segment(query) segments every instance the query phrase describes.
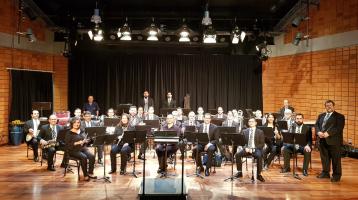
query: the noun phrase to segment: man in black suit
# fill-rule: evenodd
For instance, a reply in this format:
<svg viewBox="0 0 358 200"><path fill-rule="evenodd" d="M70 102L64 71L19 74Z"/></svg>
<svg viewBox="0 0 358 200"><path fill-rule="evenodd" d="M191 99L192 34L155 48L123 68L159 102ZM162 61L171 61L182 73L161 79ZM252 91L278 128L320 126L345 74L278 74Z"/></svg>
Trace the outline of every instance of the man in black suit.
<svg viewBox="0 0 358 200"><path fill-rule="evenodd" d="M291 110L291 113L294 113L294 109L293 107L289 105L289 103L287 99L284 100L284 105L280 110L279 112L281 116L281 118L283 118L285 114L285 111L290 110Z"/></svg>
<svg viewBox="0 0 358 200"><path fill-rule="evenodd" d="M284 166L281 172L285 173L290 171L290 159L294 149L292 148L295 148L297 153L300 153L304 155L303 168L303 174L304 176L308 176L308 175L307 171L309 162L311 157L311 152L312 136L308 126L304 124L303 123L303 114L299 113L297 114L296 115L295 122L292 127L292 132L296 133L297 134L304 134L306 137L306 142L305 146L300 145L296 144L296 146L293 146L293 144L286 144L283 149L284 165Z"/></svg>
<svg viewBox="0 0 358 200"><path fill-rule="evenodd" d="M169 92L167 94L167 99L163 101L162 106L162 108L176 108L176 101L172 98L172 94L173 93Z"/></svg>
<svg viewBox="0 0 358 200"><path fill-rule="evenodd" d="M38 134L38 139L43 147L52 143L55 143L57 138L58 133L63 129L63 127L59 125L57 125L57 119L56 115L50 115L49 120L49 124L42 126L39 135ZM44 150L47 154L48 170L51 171L55 171L53 160L54 156L56 152L56 147L55 145L44 149Z"/></svg>
<svg viewBox="0 0 358 200"><path fill-rule="evenodd" d="M330 178L330 164L332 160L332 166L333 172L331 182L339 182L342 176L341 159L340 149L343 142L343 129L345 125L345 116L335 111L335 103L331 100L327 100L325 103L326 112L319 115L315 126L317 134L319 138L319 147L322 166L322 170L321 174L316 177L321 178Z"/></svg>
<svg viewBox="0 0 358 200"><path fill-rule="evenodd" d="M25 122L24 127L24 132L26 136L26 141L27 145L31 146L33 150L33 154L34 156L33 160L36 162L38 162L38 142L37 137L40 131L40 126L39 128L40 123L39 118L39 111L37 110L33 110L31 115L32 119Z"/></svg>
<svg viewBox="0 0 358 200"><path fill-rule="evenodd" d="M145 90L143 94L143 99L142 97L139 101L139 106L142 107L143 107L144 111L144 113L147 113L149 109L149 107L153 106L154 108L154 100L149 96L149 94L150 96L149 91Z"/></svg>
<svg viewBox="0 0 358 200"><path fill-rule="evenodd" d="M225 121L227 117L226 113L225 115L222 107L218 107L217 110L217 114L213 116L215 117L212 118L219 119L223 119L221 120Z"/></svg>
<svg viewBox="0 0 358 200"><path fill-rule="evenodd" d="M265 142L265 138L264 134L262 130L256 128L257 123L254 117L250 117L248 121L249 128L244 130L243 133L245 138L246 144L244 147L240 147L239 146L238 151L235 155L235 157L237 165L237 170L238 172L234 176L238 178L243 176L242 171L242 160L241 158L248 155L253 155L254 158L257 159L257 180L260 180L261 182L265 181L261 174L262 168L263 155L262 153Z"/></svg>
<svg viewBox="0 0 358 200"><path fill-rule="evenodd" d="M204 146L203 144L198 144L192 151L192 157L195 158L198 168L197 170L200 172L204 171L204 169L202 165L202 161L200 153L204 151L206 151L208 156L207 163L206 162L205 176L209 176L210 174L210 169L212 165L212 162L213 158L219 138L217 131L217 126L213 124L210 123L211 119L211 114L209 113L205 113L204 116L204 123L201 124L198 129L199 134L207 134L209 138L209 143ZM196 157L196 155L198 150L198 157Z"/></svg>

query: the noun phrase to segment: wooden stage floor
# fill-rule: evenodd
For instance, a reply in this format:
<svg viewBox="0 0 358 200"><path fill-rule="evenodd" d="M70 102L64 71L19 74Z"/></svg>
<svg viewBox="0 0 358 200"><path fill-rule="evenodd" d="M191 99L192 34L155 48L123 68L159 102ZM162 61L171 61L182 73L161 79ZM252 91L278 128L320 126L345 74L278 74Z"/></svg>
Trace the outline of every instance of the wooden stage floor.
<svg viewBox="0 0 358 200"><path fill-rule="evenodd" d="M358 199L358 160L349 158L342 158L343 176L340 183L331 183L328 179L322 180L315 178L321 168L319 156L318 152L313 152L313 169L309 170L309 176L300 181L289 176L279 173L280 166L277 161L270 169L262 174L267 181L263 183L251 183L243 165L244 175L244 179L240 181L228 182L222 181L231 174L231 165L227 165L216 169L216 173L202 180L198 178L191 177L189 178L185 177L185 181L188 188L188 199L306 199ZM112 183L105 183L101 180L86 182L77 180L77 174L68 174L64 178L63 173L64 169L59 167L62 158L58 156L56 164L56 171L52 172L46 171L46 163L41 168L40 164L27 159L26 154L26 145L23 144L19 146L4 146L0 147L0 195L1 200L8 199L59 199L63 200L72 199L137 199L140 184L143 177L135 178L129 175L110 175ZM157 159L153 158L153 151L148 153L149 158L146 163L146 177L151 178L157 177ZM190 158L185 160L185 174L190 174L194 172L194 165ZM96 166L95 170L95 174L100 178L103 174L103 166ZM109 155L106 156L106 168L107 172L110 170ZM180 178L181 170L181 164L178 164L176 172ZM142 170L142 160L137 163L137 169ZM131 171L132 166L129 162L126 172ZM299 161L299 166L302 166L301 155ZM32 158L32 152L29 152L29 157ZM301 174L300 167L298 173ZM174 172L173 168L169 171Z"/></svg>

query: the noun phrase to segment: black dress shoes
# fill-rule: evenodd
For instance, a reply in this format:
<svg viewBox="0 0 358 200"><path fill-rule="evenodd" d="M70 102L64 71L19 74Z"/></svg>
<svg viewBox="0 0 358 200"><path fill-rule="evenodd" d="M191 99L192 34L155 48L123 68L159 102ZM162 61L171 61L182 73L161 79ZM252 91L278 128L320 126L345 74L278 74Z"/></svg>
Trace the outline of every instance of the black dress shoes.
<svg viewBox="0 0 358 200"><path fill-rule="evenodd" d="M33 161L34 159L34 162L38 162L39 160L39 158L38 157L34 157Z"/></svg>
<svg viewBox="0 0 358 200"><path fill-rule="evenodd" d="M209 176L210 174L210 168L206 167L205 172L205 176Z"/></svg>
<svg viewBox="0 0 358 200"><path fill-rule="evenodd" d="M242 178L243 176L242 172L238 172L233 176L236 178Z"/></svg>
<svg viewBox="0 0 358 200"><path fill-rule="evenodd" d="M262 175L258 175L257 178L257 180L262 181L260 182L265 182L265 180Z"/></svg>
<svg viewBox="0 0 358 200"><path fill-rule="evenodd" d="M124 169L120 171L120 175L125 175L126 174L126 170Z"/></svg>
<svg viewBox="0 0 358 200"><path fill-rule="evenodd" d="M288 169L282 168L284 169L281 169L280 173L285 173L290 172L290 171L289 167Z"/></svg>
<svg viewBox="0 0 358 200"><path fill-rule="evenodd" d="M54 167L48 167L47 170L50 171L56 171Z"/></svg>
<svg viewBox="0 0 358 200"><path fill-rule="evenodd" d="M323 179L324 178L330 178L330 175L325 173L322 173L318 175L317 178Z"/></svg>
<svg viewBox="0 0 358 200"><path fill-rule="evenodd" d="M303 170L303 176L308 176L307 170Z"/></svg>
<svg viewBox="0 0 358 200"><path fill-rule="evenodd" d="M116 173L116 170L112 170L108 173L111 174Z"/></svg>
<svg viewBox="0 0 358 200"><path fill-rule="evenodd" d="M340 182L340 177L333 177L329 180L331 180L331 182Z"/></svg>
<svg viewBox="0 0 358 200"><path fill-rule="evenodd" d="M91 174L89 174L88 177L92 179L97 179L97 176L95 176Z"/></svg>

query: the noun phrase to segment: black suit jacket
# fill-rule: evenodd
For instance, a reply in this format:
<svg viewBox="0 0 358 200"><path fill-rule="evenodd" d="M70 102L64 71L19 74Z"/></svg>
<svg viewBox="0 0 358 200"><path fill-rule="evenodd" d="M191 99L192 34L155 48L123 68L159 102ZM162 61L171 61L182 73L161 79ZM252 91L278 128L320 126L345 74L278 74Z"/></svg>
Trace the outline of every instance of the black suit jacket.
<svg viewBox="0 0 358 200"><path fill-rule="evenodd" d="M86 123L83 119L83 121L81 121L80 126L81 131L84 132L86 127ZM92 120L89 122L91 123L91 127L95 127L98 126L97 123L96 123Z"/></svg>
<svg viewBox="0 0 358 200"><path fill-rule="evenodd" d="M265 137L263 131L259 129L256 127L254 139L255 144L255 148L262 149L263 149L265 142ZM246 146L248 145L249 139L250 129L248 128L249 129L245 129L243 132L245 139Z"/></svg>
<svg viewBox="0 0 358 200"><path fill-rule="evenodd" d="M27 134L29 133L29 129L34 129L34 126L32 118L31 120L26 121L24 125L24 133ZM39 128L40 124L40 120L37 129L38 127L38 131L40 127Z"/></svg>
<svg viewBox="0 0 358 200"><path fill-rule="evenodd" d="M165 99L162 103L162 108L176 108L176 103L175 99L172 99L169 105L168 100L169 99Z"/></svg>
<svg viewBox="0 0 358 200"><path fill-rule="evenodd" d="M322 127L324 118L326 114L327 113L323 113L319 115L315 125L316 131L316 133L320 132L324 132L327 131L329 135L329 136L325 139L328 145L342 145L343 143L343 131L345 124L345 116L335 111L334 111L326 122L325 127Z"/></svg>
<svg viewBox="0 0 358 200"><path fill-rule="evenodd" d="M301 134L305 134L306 136L306 141L307 143L305 144L311 146L312 144L312 132L310 130L308 125L304 124L302 125ZM292 127L292 131L295 132L296 132L297 125L295 122Z"/></svg>
<svg viewBox="0 0 358 200"><path fill-rule="evenodd" d="M150 97L148 97L148 109L150 106L154 106L154 100ZM145 104L144 97L140 99L139 102L139 106L143 107L144 109Z"/></svg>
<svg viewBox="0 0 358 200"><path fill-rule="evenodd" d="M43 125L40 130L40 132L38 136L38 140L40 141L42 139L46 141L54 139L55 139L57 138L52 138L52 134L50 129L50 125L48 123L47 125ZM57 135L59 134L60 130L64 129L63 128L62 126L58 125L56 125L56 131Z"/></svg>
<svg viewBox="0 0 358 200"><path fill-rule="evenodd" d="M217 144L219 140L219 135L217 130L218 130L216 125L212 124L210 124L209 127L209 139L210 143L215 144ZM203 123L199 125L198 131L199 133L203 133L203 128L204 123Z"/></svg>

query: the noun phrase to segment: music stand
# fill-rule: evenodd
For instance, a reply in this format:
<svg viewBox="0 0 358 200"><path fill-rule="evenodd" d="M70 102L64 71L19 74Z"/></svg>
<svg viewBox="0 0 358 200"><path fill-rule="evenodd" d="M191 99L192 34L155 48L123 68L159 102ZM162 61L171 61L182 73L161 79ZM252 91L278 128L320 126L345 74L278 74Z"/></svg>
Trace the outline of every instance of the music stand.
<svg viewBox="0 0 358 200"><path fill-rule="evenodd" d="M245 146L245 141L246 143L245 137L244 135L235 133L226 133L221 135L221 138L223 145L233 146L232 147L233 150L235 145L238 146ZM233 170L234 172L233 165L234 167L234 163L232 160L231 165L231 176L225 179L224 181L228 181L228 180L232 181L238 178L239 177L234 177ZM234 153L232 149L231 153L232 158L234 158Z"/></svg>
<svg viewBox="0 0 358 200"><path fill-rule="evenodd" d="M288 130L288 122L284 120L281 120L277 122L279 130L281 131L282 130Z"/></svg>
<svg viewBox="0 0 358 200"><path fill-rule="evenodd" d="M106 127L86 127L85 129L85 133L89 134L87 135L89 138L93 138L98 136L103 135L106 133Z"/></svg>
<svg viewBox="0 0 358 200"><path fill-rule="evenodd" d="M185 126L185 132L194 132L192 133L196 132L196 126Z"/></svg>
<svg viewBox="0 0 358 200"><path fill-rule="evenodd" d="M263 131L265 136L265 138L270 138L274 137L273 132L273 128L271 127L261 126L257 126L257 128Z"/></svg>
<svg viewBox="0 0 358 200"><path fill-rule="evenodd" d="M255 119L257 123L257 126L262 126L263 124L262 123L262 119Z"/></svg>
<svg viewBox="0 0 358 200"><path fill-rule="evenodd" d="M220 135L223 134L232 133L236 133L236 127L217 127L217 129Z"/></svg>
<svg viewBox="0 0 358 200"><path fill-rule="evenodd" d="M145 124L150 126L151 128L158 129L160 128L160 124L159 120L143 120L143 124L144 122Z"/></svg>
<svg viewBox="0 0 358 200"><path fill-rule="evenodd" d="M202 124L204 121L205 120L195 120L200 124Z"/></svg>
<svg viewBox="0 0 358 200"><path fill-rule="evenodd" d="M52 102L32 102L32 110L39 110L40 112L40 117L44 116L43 115L43 111L45 110L46 111L51 111L52 109Z"/></svg>
<svg viewBox="0 0 358 200"><path fill-rule="evenodd" d="M222 126L222 124L224 120L222 119L214 118L212 119L211 119L210 123L215 124L217 126Z"/></svg>
<svg viewBox="0 0 358 200"><path fill-rule="evenodd" d="M93 145L96 146L102 145L104 146L110 144L111 144L118 138L119 134L105 134L105 129L101 129L104 131L102 132L97 132L95 133L99 135L94 138L94 140ZM103 177L98 180L102 179L106 182L112 183L111 182L108 176L106 176L106 148L102 148L104 149L104 159L103 164L104 168L103 173Z"/></svg>
<svg viewBox="0 0 358 200"><path fill-rule="evenodd" d="M288 144L292 144L293 146L293 171L292 176L295 178L299 180L302 180L297 173L296 175L296 169L297 167L295 161L296 156L297 158L296 148L296 144L303 146L305 145L306 141L306 136L305 134L301 134L286 132L282 132L283 138L283 142Z"/></svg>
<svg viewBox="0 0 358 200"><path fill-rule="evenodd" d="M103 119L104 125L106 127L114 127L118 125L120 121L120 118L109 118L107 117Z"/></svg>
<svg viewBox="0 0 358 200"><path fill-rule="evenodd" d="M120 116L124 113L129 113L129 108L133 105L129 103L126 104L121 104L117 105L117 115Z"/></svg>
<svg viewBox="0 0 358 200"><path fill-rule="evenodd" d="M138 178L137 174L140 174L140 172L136 172L135 170L136 162L136 151L135 144L138 143L145 143L146 139L146 137L147 131L143 130L145 131L126 131L124 132L122 137L121 142L131 144L129 143L133 143L134 145L134 154L133 169L131 173L130 174L134 176L136 178ZM144 161L145 163L145 160Z"/></svg>

